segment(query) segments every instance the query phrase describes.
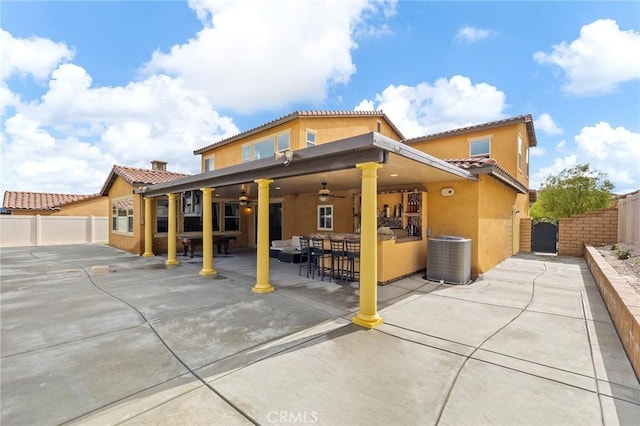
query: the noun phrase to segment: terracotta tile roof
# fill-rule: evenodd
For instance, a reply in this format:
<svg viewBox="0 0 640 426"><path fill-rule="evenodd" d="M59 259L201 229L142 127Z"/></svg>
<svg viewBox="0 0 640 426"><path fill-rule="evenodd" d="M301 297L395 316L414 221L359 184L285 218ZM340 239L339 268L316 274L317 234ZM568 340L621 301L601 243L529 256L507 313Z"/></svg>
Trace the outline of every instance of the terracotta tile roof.
<svg viewBox="0 0 640 426"><path fill-rule="evenodd" d="M504 119L470 126L436 133L424 136L403 140L404 143L410 144L455 135L475 132L481 130L488 130L494 128L502 127L506 125L515 124L524 122L526 125L529 142L530 146L537 146L537 140L531 114L526 114Z"/></svg>
<svg viewBox="0 0 640 426"><path fill-rule="evenodd" d="M207 146L194 150L194 155L198 155L214 147L225 145L232 142L259 132L301 117L368 117L370 116L383 118L403 140L404 137L400 131L390 119L385 115L383 111L361 111L343 110L321 111L299 110L235 135L221 140Z"/></svg>
<svg viewBox="0 0 640 426"><path fill-rule="evenodd" d="M18 209L25 210L60 210L61 206L74 202L87 200L99 197L101 194L69 194L49 193L10 191L4 192L3 208L10 210L14 210Z"/></svg>
<svg viewBox="0 0 640 426"><path fill-rule="evenodd" d="M498 164L498 162L494 158L479 157L477 158L445 159L444 161L455 166L465 169L474 174L487 173L499 179L516 189L522 193L527 193L530 191L504 168Z"/></svg>
<svg viewBox="0 0 640 426"><path fill-rule="evenodd" d="M114 165L100 193L102 195L107 195L116 177L120 177L128 183L133 186L149 185L166 182L188 176L188 174L166 171L167 170L146 169L115 165Z"/></svg>

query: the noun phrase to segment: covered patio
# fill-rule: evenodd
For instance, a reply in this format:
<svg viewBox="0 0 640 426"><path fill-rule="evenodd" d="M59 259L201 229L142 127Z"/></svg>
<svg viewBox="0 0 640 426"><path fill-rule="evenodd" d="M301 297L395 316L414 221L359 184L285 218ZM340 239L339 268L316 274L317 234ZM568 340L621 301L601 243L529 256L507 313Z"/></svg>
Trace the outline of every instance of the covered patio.
<svg viewBox="0 0 640 426"><path fill-rule="evenodd" d="M267 293L274 290L270 274L269 255L269 204L271 187L278 187L278 195L315 193L323 182L329 182L333 190L353 190L361 195L360 261L363 266L360 278L359 311L353 319L354 323L371 329L382 323L377 306L377 195L380 190L415 188L433 182L477 180L471 173L375 132L291 152L286 156L276 156L241 164L139 189L145 198L145 256L152 256L152 197L168 195L169 199L169 217L167 265L176 264L177 214L176 210L178 194L183 191L200 190L203 194L203 235L213 235L212 222L212 195L214 191L224 197L235 197L243 190L250 197L257 197L257 218L256 281L252 290L258 293ZM203 237L203 251L201 275L213 275L217 273L214 267L213 239Z"/></svg>

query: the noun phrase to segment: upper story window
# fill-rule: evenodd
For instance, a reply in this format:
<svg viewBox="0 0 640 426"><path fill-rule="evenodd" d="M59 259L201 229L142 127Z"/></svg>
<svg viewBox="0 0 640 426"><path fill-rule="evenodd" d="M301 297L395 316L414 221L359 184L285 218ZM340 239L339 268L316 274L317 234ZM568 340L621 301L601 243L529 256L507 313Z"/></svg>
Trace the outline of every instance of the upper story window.
<svg viewBox="0 0 640 426"><path fill-rule="evenodd" d="M111 228L113 232L133 234L134 214L134 204L132 196L115 199L112 202L112 226Z"/></svg>
<svg viewBox="0 0 640 426"><path fill-rule="evenodd" d="M204 172L215 170L215 155L210 155L210 156L204 159Z"/></svg>
<svg viewBox="0 0 640 426"><path fill-rule="evenodd" d="M247 144L242 146L242 163L247 162L252 160L253 158L253 147L251 144Z"/></svg>
<svg viewBox="0 0 640 426"><path fill-rule="evenodd" d="M249 143L242 146L242 163L246 162L266 158L273 156L276 151L278 152L290 149L290 133L288 132L272 136L254 143Z"/></svg>
<svg viewBox="0 0 640 426"><path fill-rule="evenodd" d="M274 152L274 137L255 143L253 147L253 159L256 160L273 156Z"/></svg>
<svg viewBox="0 0 640 426"><path fill-rule="evenodd" d="M491 141L489 137L483 138L470 141L470 157L490 157L490 141Z"/></svg>
<svg viewBox="0 0 640 426"><path fill-rule="evenodd" d="M517 162L518 166L518 170L522 170L523 152L523 142L522 138L520 134L518 134L518 147L517 145L518 153L518 160Z"/></svg>
<svg viewBox="0 0 640 426"><path fill-rule="evenodd" d="M525 151L525 171L528 178L529 172L529 150L528 147Z"/></svg>
<svg viewBox="0 0 640 426"><path fill-rule="evenodd" d="M289 132L277 135L276 140L277 151L280 152L290 149L290 135Z"/></svg>
<svg viewBox="0 0 640 426"><path fill-rule="evenodd" d="M316 134L315 132L311 130L307 130L306 133L306 146L308 147L315 146L316 144Z"/></svg>

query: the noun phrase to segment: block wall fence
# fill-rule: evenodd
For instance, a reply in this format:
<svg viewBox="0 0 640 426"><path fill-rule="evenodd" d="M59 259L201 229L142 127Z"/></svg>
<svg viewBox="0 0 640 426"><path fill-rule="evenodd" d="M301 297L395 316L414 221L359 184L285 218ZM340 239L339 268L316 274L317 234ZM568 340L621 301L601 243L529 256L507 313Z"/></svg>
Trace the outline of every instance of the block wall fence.
<svg viewBox="0 0 640 426"><path fill-rule="evenodd" d="M618 207L613 207L597 211L573 216L569 218L563 218L559 220L559 248L558 254L562 256L576 256L583 257L585 244L596 246L611 244L618 242Z"/></svg>

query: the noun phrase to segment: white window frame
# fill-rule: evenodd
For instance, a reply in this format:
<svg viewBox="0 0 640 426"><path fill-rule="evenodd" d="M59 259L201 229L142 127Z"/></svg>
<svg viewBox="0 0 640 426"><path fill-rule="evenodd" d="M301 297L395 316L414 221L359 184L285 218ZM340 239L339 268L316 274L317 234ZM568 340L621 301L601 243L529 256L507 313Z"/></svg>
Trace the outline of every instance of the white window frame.
<svg viewBox="0 0 640 426"><path fill-rule="evenodd" d="M306 129L305 133L306 147L308 147L315 146L317 143L317 134L315 131L308 129ZM309 136L310 134L313 135L313 141L311 141L309 140Z"/></svg>
<svg viewBox="0 0 640 426"><path fill-rule="evenodd" d="M318 205L317 212L317 229L323 231L333 231L333 205Z"/></svg>
<svg viewBox="0 0 640 426"><path fill-rule="evenodd" d="M523 151L522 153L523 147L523 140L520 134L519 133L517 137L518 139L518 152L517 154L518 156L517 160L518 170L522 172Z"/></svg>
<svg viewBox="0 0 640 426"><path fill-rule="evenodd" d="M491 154L491 142L492 136L485 136L476 138L469 139L469 154L470 158L490 158ZM475 144L482 142L488 142L488 151L476 154L473 154L472 146Z"/></svg>
<svg viewBox="0 0 640 426"><path fill-rule="evenodd" d="M169 209L168 197L164 196L165 197L156 197L156 213L155 230L155 234L164 234L168 233L169 215L168 211ZM158 218L162 218L166 218L167 230L165 231L158 231ZM161 201L166 203L166 211L162 212L167 214L161 214L159 203Z"/></svg>
<svg viewBox="0 0 640 426"><path fill-rule="evenodd" d="M240 231L241 227L241 207L239 202L234 202L228 201L223 204L224 210L222 213L223 231L225 232ZM232 219L237 221L237 229L228 229L227 224L227 219ZM235 215L227 215L227 208L228 206L233 209L234 209L237 214Z"/></svg>
<svg viewBox="0 0 640 426"><path fill-rule="evenodd" d="M249 162L253 160L253 144L243 144L241 150L242 148L242 162L244 163Z"/></svg>
<svg viewBox="0 0 640 426"><path fill-rule="evenodd" d="M203 159L203 171L206 172L215 170L215 154L212 154Z"/></svg>
<svg viewBox="0 0 640 426"><path fill-rule="evenodd" d="M290 140L291 140L289 131L276 135L275 147L277 151L278 152L282 152L290 149L291 144ZM286 137L286 146L282 145L281 147L281 140L285 135Z"/></svg>
<svg viewBox="0 0 640 426"><path fill-rule="evenodd" d="M112 200L111 231L113 233L133 236L134 226L134 203L133 196L118 197ZM125 214L119 214L123 212Z"/></svg>
<svg viewBox="0 0 640 426"><path fill-rule="evenodd" d="M529 148L527 147L525 151L525 160L526 172L527 178L529 175Z"/></svg>
<svg viewBox="0 0 640 426"><path fill-rule="evenodd" d="M270 136L254 143L253 144L253 159L255 160L259 159L272 157L275 151L275 144L276 140L275 136ZM268 146L269 143L271 145L271 149L270 149L268 154L264 154L266 155L257 159L256 150L256 146L260 146L260 148L263 146Z"/></svg>

